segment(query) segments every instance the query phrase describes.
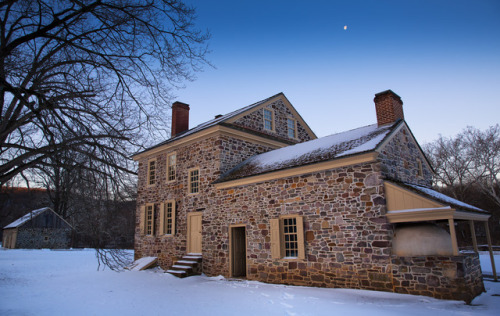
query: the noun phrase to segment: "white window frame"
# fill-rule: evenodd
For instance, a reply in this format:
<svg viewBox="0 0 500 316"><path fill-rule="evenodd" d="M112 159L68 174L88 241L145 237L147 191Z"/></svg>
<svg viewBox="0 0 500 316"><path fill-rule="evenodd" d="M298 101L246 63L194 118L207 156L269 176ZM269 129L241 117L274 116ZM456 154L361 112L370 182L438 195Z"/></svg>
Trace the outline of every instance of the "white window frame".
<svg viewBox="0 0 500 316"><path fill-rule="evenodd" d="M149 159L147 163L147 182L147 186L153 186L156 184L157 172L157 159L155 158L151 159ZM154 164L154 168L155 169L151 170L151 165ZM153 175L153 177L150 176Z"/></svg>
<svg viewBox="0 0 500 316"><path fill-rule="evenodd" d="M173 153L168 154L166 158L166 169L167 173L166 176L167 182L172 182L176 180L177 164L177 156L176 152L171 152ZM174 158L175 159L173 164L170 164L172 155ZM172 175L172 179L171 177Z"/></svg>
<svg viewBox="0 0 500 316"><path fill-rule="evenodd" d="M293 214L291 215L282 215L275 219L270 219L271 243L271 254L273 259L300 260L305 260L305 247L304 236L303 217L299 215ZM286 249L286 244L284 228L284 224L285 220L291 219L296 218L296 228L297 256L287 256Z"/></svg>
<svg viewBox="0 0 500 316"><path fill-rule="evenodd" d="M141 208L141 233L144 235L148 236L152 236L154 235L155 217L155 208L154 203L147 203L146 205ZM151 213L151 218L149 215L150 211ZM151 230L147 230L150 226Z"/></svg>
<svg viewBox="0 0 500 316"><path fill-rule="evenodd" d="M161 204L160 209L160 222L159 235L174 236L175 234L176 207L176 203L175 200L168 200ZM169 228L169 223L170 225L170 231Z"/></svg>
<svg viewBox="0 0 500 316"><path fill-rule="evenodd" d="M275 113L273 109L264 108L263 111L263 124L264 130L275 132ZM269 111L271 114L271 119L266 118L266 111ZM271 126L271 129L267 128L266 126L266 122L269 122Z"/></svg>
<svg viewBox="0 0 500 316"><path fill-rule="evenodd" d="M288 137L293 139L297 139L297 120L291 117L288 117L287 120L287 135ZM289 123L289 122L293 122L293 129L290 128ZM291 137L290 132L291 131L293 131L293 135Z"/></svg>
<svg viewBox="0 0 500 316"><path fill-rule="evenodd" d="M201 185L200 176L200 168L198 167L194 168L192 168L188 170L188 193L191 194L198 194L200 191L200 183ZM192 173L194 172L197 171L197 179L195 183L196 183L196 192L193 192L194 187L193 184L193 177Z"/></svg>

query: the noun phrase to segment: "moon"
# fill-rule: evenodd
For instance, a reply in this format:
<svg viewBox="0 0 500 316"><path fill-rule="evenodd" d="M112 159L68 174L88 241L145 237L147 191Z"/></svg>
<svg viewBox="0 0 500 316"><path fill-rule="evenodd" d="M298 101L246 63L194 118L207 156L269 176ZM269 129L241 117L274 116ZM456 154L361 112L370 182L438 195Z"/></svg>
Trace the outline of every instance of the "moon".
<svg viewBox="0 0 500 316"><path fill-rule="evenodd" d="M345 25L344 28L344 30L347 30L347 25Z"/></svg>

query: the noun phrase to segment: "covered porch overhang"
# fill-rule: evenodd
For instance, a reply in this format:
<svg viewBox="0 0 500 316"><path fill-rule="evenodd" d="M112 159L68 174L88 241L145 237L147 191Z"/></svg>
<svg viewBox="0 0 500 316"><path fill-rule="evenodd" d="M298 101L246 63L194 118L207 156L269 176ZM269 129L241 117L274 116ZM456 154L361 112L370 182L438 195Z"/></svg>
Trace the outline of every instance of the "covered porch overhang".
<svg viewBox="0 0 500 316"><path fill-rule="evenodd" d="M455 228L455 221L468 221L471 232L473 246L476 253L478 252L477 240L475 230L474 222L483 222L485 229L490 257L491 261L494 280L497 281L497 277L488 222L491 215L486 212L467 205L459 201L441 194L435 191L431 199L426 193L419 194L417 190L411 190L405 186L385 181L384 186L386 195L387 211L386 215L389 223L403 223L418 222L441 221L448 221L449 228L453 252L454 255L459 255L456 231ZM455 207L463 205L465 209ZM425 189L427 194L431 189Z"/></svg>

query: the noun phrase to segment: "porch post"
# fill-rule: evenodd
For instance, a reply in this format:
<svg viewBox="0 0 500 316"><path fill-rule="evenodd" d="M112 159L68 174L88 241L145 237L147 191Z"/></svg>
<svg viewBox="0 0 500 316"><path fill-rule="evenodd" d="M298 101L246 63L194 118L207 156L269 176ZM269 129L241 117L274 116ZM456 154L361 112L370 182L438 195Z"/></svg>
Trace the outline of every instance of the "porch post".
<svg viewBox="0 0 500 316"><path fill-rule="evenodd" d="M457 242L455 226L454 227L454 222L453 218L450 218L448 219L449 223L449 227L452 245L453 253L454 256L458 256L458 246Z"/></svg>
<svg viewBox="0 0 500 316"><path fill-rule="evenodd" d="M471 220L469 222L471 234L473 243L474 250L477 254L478 252L477 240L475 231L474 222L475 221Z"/></svg>
<svg viewBox="0 0 500 316"><path fill-rule="evenodd" d="M488 245L489 252L490 256L494 281L498 281L497 277L495 264L494 257L492 249L492 245L489 228L488 221L485 221L485 228Z"/></svg>

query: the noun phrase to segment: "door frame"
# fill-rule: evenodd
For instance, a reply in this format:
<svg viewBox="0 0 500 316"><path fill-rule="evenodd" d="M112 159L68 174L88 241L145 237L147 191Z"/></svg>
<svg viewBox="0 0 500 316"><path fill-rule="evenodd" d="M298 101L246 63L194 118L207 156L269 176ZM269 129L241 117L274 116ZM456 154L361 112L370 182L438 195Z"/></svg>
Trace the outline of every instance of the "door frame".
<svg viewBox="0 0 500 316"><path fill-rule="evenodd" d="M190 248L191 248L191 222L193 216L200 216L200 221L201 229L203 228L202 224L203 212L197 211L199 212L188 212L187 217L187 237L186 242L187 240L187 245L186 250L187 248L187 253L191 253L192 252ZM202 253L202 233L201 231L200 244L200 253Z"/></svg>
<svg viewBox="0 0 500 316"><path fill-rule="evenodd" d="M233 229L242 227L244 228L245 236L244 240L245 246L245 276L248 276L247 252L248 250L247 237L247 233L246 224L231 224L233 225L229 225L229 273L230 277L234 277L233 274L233 267L234 263L233 262L234 258L233 257L234 253L233 252Z"/></svg>

